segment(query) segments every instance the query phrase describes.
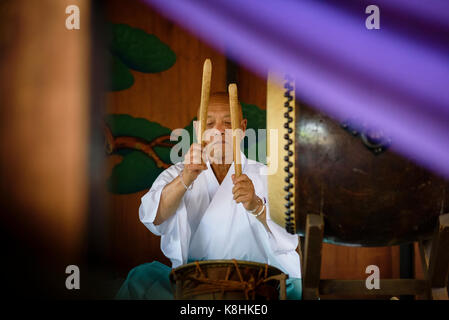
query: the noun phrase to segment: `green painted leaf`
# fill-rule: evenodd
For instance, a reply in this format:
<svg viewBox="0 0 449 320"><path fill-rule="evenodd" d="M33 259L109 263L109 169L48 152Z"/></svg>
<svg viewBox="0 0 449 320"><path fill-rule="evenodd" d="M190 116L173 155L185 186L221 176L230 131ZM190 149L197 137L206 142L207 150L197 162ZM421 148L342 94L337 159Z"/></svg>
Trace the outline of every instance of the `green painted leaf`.
<svg viewBox="0 0 449 320"><path fill-rule="evenodd" d="M266 110L264 110L260 108L256 105L250 104L248 104L241 102L242 108L243 117L247 119L247 121L248 119L247 128L252 128L256 130L259 129L266 129Z"/></svg>
<svg viewBox="0 0 449 320"><path fill-rule="evenodd" d="M245 156L249 158L260 162L266 164L266 151L259 158L258 152L258 148L263 145L266 146L266 139L260 137L258 133L258 129L266 129L266 110L261 109L256 105L248 104L241 102L242 108L243 117L247 119L247 129L251 128L256 131L257 143L247 143L247 139L245 139L244 144L244 150ZM256 157L251 156L256 154Z"/></svg>
<svg viewBox="0 0 449 320"><path fill-rule="evenodd" d="M243 151L246 157L250 159L255 160L264 164L266 164L266 146L264 152L261 152L261 155L259 155L259 148L263 145L267 146L266 145L266 140L265 138L261 139L260 137L257 137L257 143L254 144L254 143L249 146L245 145Z"/></svg>
<svg viewBox="0 0 449 320"><path fill-rule="evenodd" d="M131 87L134 83L134 78L128 67L123 64L117 57L109 54L110 58L110 82L109 87L111 91L118 91L127 89Z"/></svg>
<svg viewBox="0 0 449 320"><path fill-rule="evenodd" d="M123 158L122 162L115 166L107 182L109 191L116 194L126 194L133 193L150 188L157 177L163 170L157 167L154 161L145 154L139 151L132 151Z"/></svg>
<svg viewBox="0 0 449 320"><path fill-rule="evenodd" d="M125 24L112 24L112 41L110 49L112 53L118 56L122 62L130 68L141 72L150 73L157 73L169 69L176 62L176 56L169 46L160 41L155 35L149 34L142 29L134 28Z"/></svg>
<svg viewBox="0 0 449 320"><path fill-rule="evenodd" d="M129 136L141 138L146 140L150 142L151 141L156 138L165 135L170 135L172 130L157 123L149 121L143 118L135 118L129 115L125 114L110 114L106 116L105 121L108 126L111 130L113 136Z"/></svg>

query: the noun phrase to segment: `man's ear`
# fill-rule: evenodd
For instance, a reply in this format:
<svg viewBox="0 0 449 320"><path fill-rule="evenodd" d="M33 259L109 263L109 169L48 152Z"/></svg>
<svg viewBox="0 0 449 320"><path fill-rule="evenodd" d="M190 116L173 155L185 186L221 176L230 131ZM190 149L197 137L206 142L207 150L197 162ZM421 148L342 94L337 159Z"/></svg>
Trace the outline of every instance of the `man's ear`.
<svg viewBox="0 0 449 320"><path fill-rule="evenodd" d="M243 132L245 132L247 127L247 119L243 119L241 122L241 128Z"/></svg>

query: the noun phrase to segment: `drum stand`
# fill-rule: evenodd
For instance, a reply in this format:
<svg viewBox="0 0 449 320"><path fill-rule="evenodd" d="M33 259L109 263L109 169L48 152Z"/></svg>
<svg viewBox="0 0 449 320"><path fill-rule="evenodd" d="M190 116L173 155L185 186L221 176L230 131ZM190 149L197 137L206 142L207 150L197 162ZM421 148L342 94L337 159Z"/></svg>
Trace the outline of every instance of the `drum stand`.
<svg viewBox="0 0 449 320"><path fill-rule="evenodd" d="M432 239L425 242L419 240L420 255L425 277L425 280L409 279L380 279L380 289L368 289L365 280L342 280L320 279L321 260L324 225L322 215L310 214L306 217L305 242L304 248L301 248L301 255L303 290L303 300L316 300L320 298L320 295L378 295L387 296L410 295L417 295L425 299L448 300L448 293L447 289L449 266L449 214L444 214L439 216L438 225Z"/></svg>

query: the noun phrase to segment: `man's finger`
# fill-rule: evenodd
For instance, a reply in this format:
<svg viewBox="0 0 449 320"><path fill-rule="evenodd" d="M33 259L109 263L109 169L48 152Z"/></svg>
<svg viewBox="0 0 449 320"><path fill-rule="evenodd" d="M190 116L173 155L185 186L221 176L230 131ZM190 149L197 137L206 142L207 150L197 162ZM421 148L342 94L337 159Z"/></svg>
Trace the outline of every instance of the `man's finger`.
<svg viewBox="0 0 449 320"><path fill-rule="evenodd" d="M233 187L232 192L234 193L240 190L244 190L249 188L248 187L246 184L240 183L238 184L237 184Z"/></svg>
<svg viewBox="0 0 449 320"><path fill-rule="evenodd" d="M237 193L233 195L233 200L235 200L241 196L241 194L239 193Z"/></svg>
<svg viewBox="0 0 449 320"><path fill-rule="evenodd" d="M196 164L194 165L196 170L205 170L207 169L207 165L205 164Z"/></svg>
<svg viewBox="0 0 449 320"><path fill-rule="evenodd" d="M236 203L247 202L249 201L249 197L245 195L241 195L243 196L240 196L233 200L237 201L236 202Z"/></svg>
<svg viewBox="0 0 449 320"><path fill-rule="evenodd" d="M205 170L207 169L207 165L199 164L188 164L184 166L190 170Z"/></svg>
<svg viewBox="0 0 449 320"><path fill-rule="evenodd" d="M234 200L238 198L243 196L244 197L248 197L249 199L249 192L248 192L244 190L239 190L241 191L236 192L233 197Z"/></svg>
<svg viewBox="0 0 449 320"><path fill-rule="evenodd" d="M234 178L233 181L234 185L238 185L240 184L247 185L251 185L251 180L247 179L240 179L240 177L238 178Z"/></svg>
<svg viewBox="0 0 449 320"><path fill-rule="evenodd" d="M243 174L241 175L235 179L234 183L237 183L241 181L251 181L247 175Z"/></svg>
<svg viewBox="0 0 449 320"><path fill-rule="evenodd" d="M242 188L242 186L240 185L235 185L232 189L232 193L235 194L238 190Z"/></svg>
<svg viewBox="0 0 449 320"><path fill-rule="evenodd" d="M237 182L233 185L236 186L243 186L249 188L251 188L252 185L251 184L249 181L239 181L241 182Z"/></svg>

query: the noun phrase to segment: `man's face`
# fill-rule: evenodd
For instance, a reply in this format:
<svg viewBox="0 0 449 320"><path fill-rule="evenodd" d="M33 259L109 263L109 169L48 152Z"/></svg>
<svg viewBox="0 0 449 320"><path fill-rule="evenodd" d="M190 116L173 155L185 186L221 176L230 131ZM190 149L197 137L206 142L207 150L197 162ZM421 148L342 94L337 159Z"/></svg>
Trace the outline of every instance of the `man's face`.
<svg viewBox="0 0 449 320"><path fill-rule="evenodd" d="M218 97L211 96L209 104L205 131L204 135L206 144L206 152L210 161L218 164L223 163L230 164L233 160L232 126L230 113L229 100L222 96ZM246 119L241 121L241 127L243 134L242 139L246 128Z"/></svg>

